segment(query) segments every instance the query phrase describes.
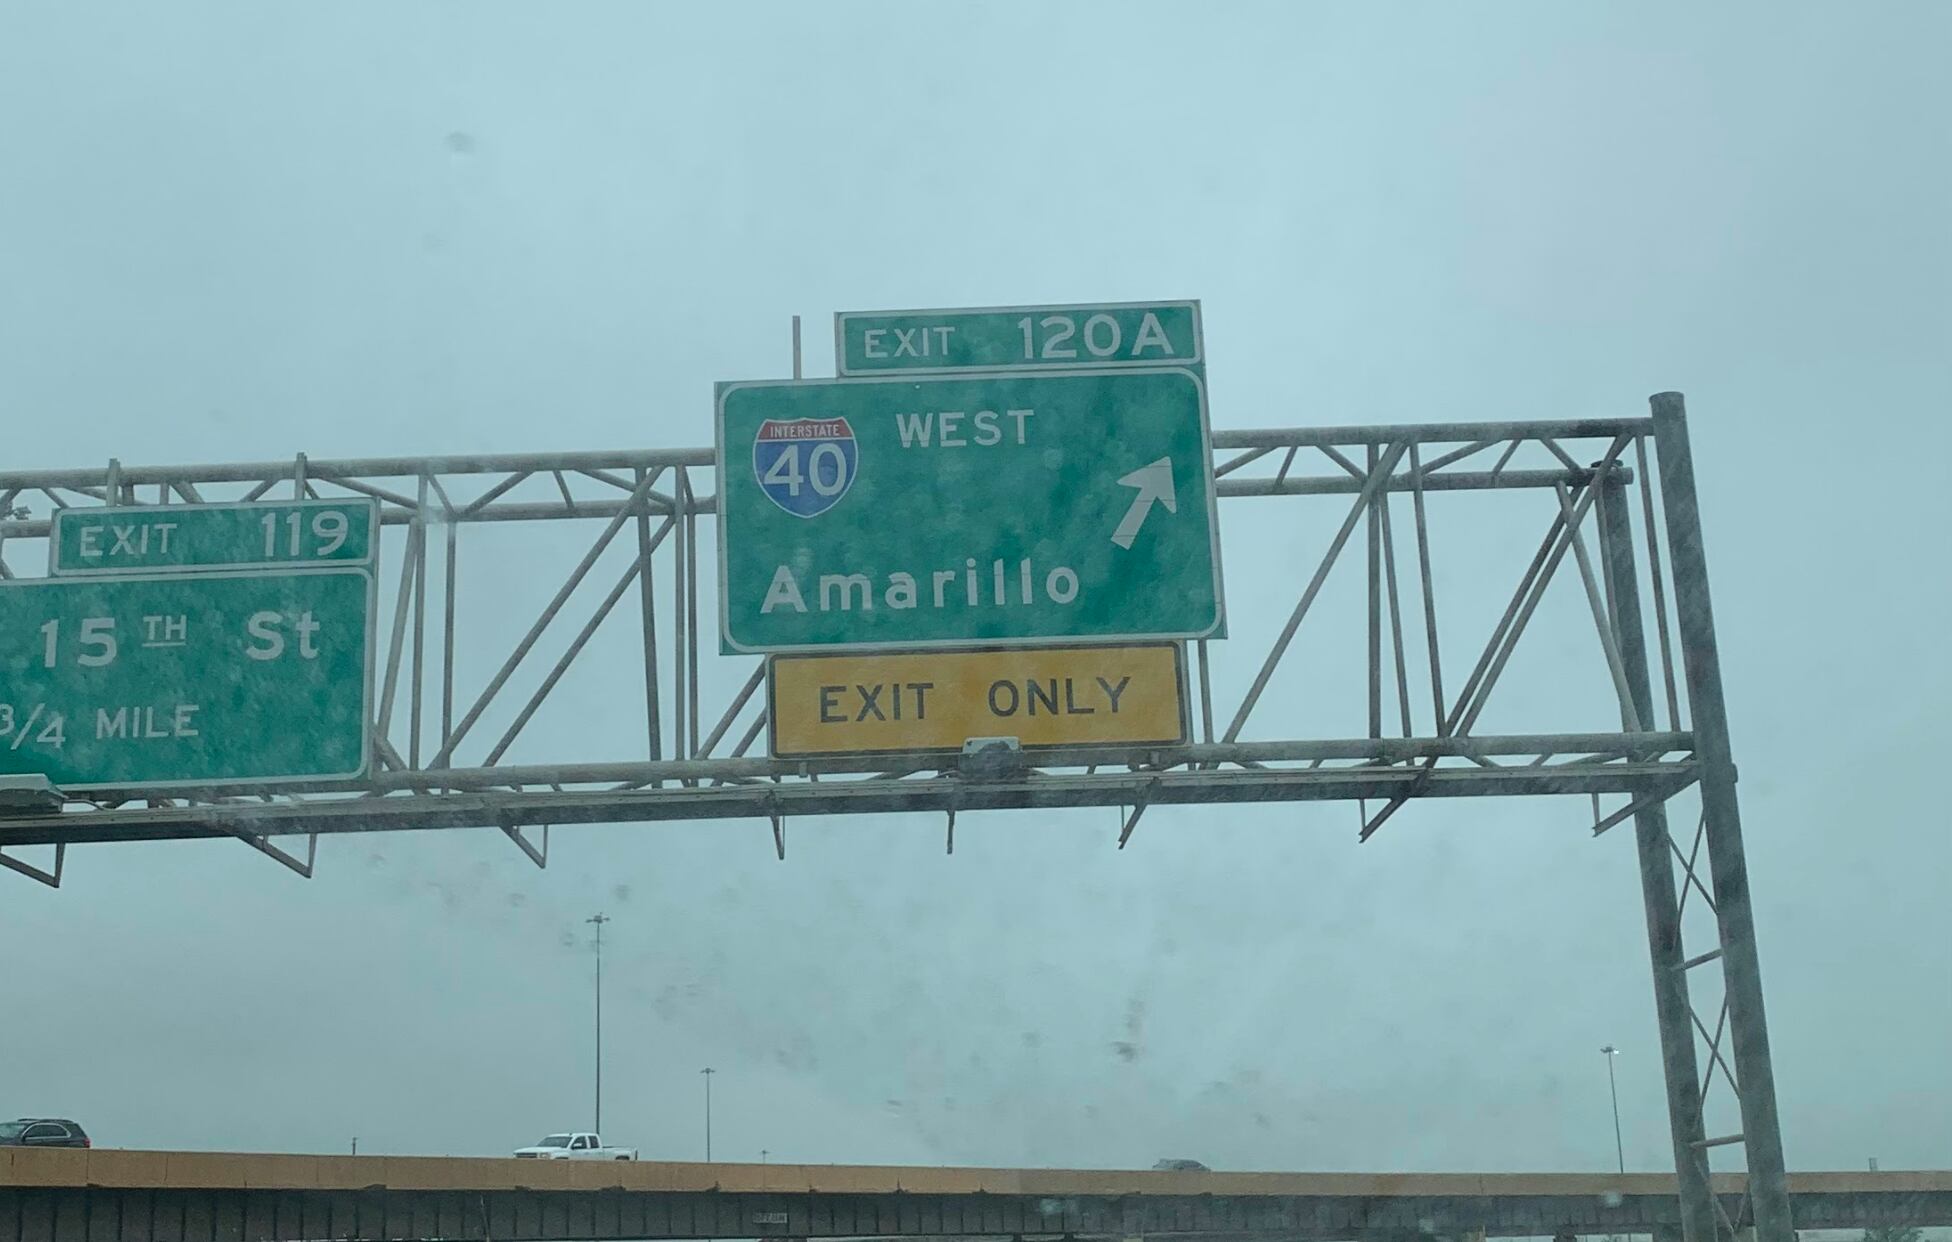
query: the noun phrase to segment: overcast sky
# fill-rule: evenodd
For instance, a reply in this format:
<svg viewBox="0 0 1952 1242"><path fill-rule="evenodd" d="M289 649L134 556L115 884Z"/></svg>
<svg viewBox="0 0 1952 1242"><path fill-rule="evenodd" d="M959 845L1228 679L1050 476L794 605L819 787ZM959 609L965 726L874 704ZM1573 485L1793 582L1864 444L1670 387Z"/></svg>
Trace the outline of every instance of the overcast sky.
<svg viewBox="0 0 1952 1242"><path fill-rule="evenodd" d="M1948 449L1952 8L1943 5L661 4L0 4L0 467L708 445L712 382L785 373L790 314L820 343L834 309L1200 297L1216 427L1643 413L1648 392L1687 392L1723 648L1788 1158L1797 1169L1952 1165L1952 817L1945 808ZM77 848L61 892L0 875L0 1115L68 1114L113 1146L494 1154L589 1118L591 960L583 919L608 911L606 1131L656 1158L702 1154L701 1066L713 1065L719 1158L1132 1166L1173 1155L1256 1169L1605 1169L1614 1158L1601 1044L1616 1043L1628 1166L1670 1167L1634 846L1625 830L1592 841L1577 801L1413 804L1362 847L1353 806L1155 810L1120 854L1113 811L969 815L945 858L938 817L794 822L784 865L759 821L563 829L542 872L493 830L326 839L309 883L234 842ZM1342 506L1246 500L1221 506L1232 631L1215 660L1237 695L1322 549ZM1450 667L1469 666L1551 513L1549 494L1433 512ZM1607 687L1576 577L1557 583L1483 731L1608 726ZM1252 735L1333 737L1361 731L1359 567L1341 567ZM467 587L466 658L479 685L592 532L503 531ZM629 622L596 643L524 745L528 758L635 758ZM708 713L750 667L707 655Z"/></svg>

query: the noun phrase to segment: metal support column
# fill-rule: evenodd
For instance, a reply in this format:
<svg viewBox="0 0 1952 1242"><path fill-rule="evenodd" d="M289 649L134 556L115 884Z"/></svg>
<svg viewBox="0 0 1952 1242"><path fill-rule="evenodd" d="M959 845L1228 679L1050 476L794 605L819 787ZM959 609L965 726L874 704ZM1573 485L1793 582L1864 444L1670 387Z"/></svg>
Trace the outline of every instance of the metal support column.
<svg viewBox="0 0 1952 1242"><path fill-rule="evenodd" d="M1651 402L1675 591L1675 603L1696 748L1702 774L1700 784L1707 850L1711 862L1724 975L1757 1242L1795 1242L1736 789L1736 784L1683 396L1670 391L1652 396Z"/></svg>
<svg viewBox="0 0 1952 1242"><path fill-rule="evenodd" d="M1380 499L1384 492L1372 497L1366 513L1368 679L1369 737L1382 736L1382 663L1381 584L1382 556ZM1368 475L1376 474L1379 446L1370 444L1367 453Z"/></svg>
<svg viewBox="0 0 1952 1242"><path fill-rule="evenodd" d="M1716 1208L1710 1181L1702 1096L1695 1051L1680 917L1665 805L1656 802L1637 812L1634 820L1669 1118L1682 1221L1682 1242L1710 1242L1717 1237ZM1602 562L1609 596L1614 606L1612 623L1633 706L1641 720L1653 720L1652 695L1628 499L1617 465L1599 478L1598 520Z"/></svg>

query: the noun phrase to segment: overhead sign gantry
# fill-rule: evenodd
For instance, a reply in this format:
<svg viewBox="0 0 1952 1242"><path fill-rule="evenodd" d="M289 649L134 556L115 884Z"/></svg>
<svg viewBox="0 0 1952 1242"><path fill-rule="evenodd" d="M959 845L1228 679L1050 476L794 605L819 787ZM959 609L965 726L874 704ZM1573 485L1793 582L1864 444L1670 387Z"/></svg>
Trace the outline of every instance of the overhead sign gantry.
<svg viewBox="0 0 1952 1242"><path fill-rule="evenodd" d="M1678 394L1658 394L1649 416L1337 426L1209 430L1198 341L1159 313L1160 337L1105 310L863 318L845 382L744 384L722 391L719 447L0 472L0 613L0 774L0 816L0 866L55 884L69 843L234 836L309 874L276 839L381 829L495 826L541 864L550 824L746 818L767 822L781 859L792 816L945 811L952 851L957 814L988 809L1118 807L1121 846L1150 807L1339 800L1352 804L1365 840L1406 806L1457 798L1539 796L1577 802L1594 834L1631 823L1641 874L1682 1222L1690 1242L1753 1226L1760 1242L1794 1239L1687 420ZM1279 507L1327 503L1341 518L1287 613L1256 618L1264 656L1208 666L1223 621L1213 500ZM499 526L543 521L582 524L597 534L492 674L457 656L456 634L477 635L456 567ZM645 736L605 755L528 726L596 632L627 598L642 634ZM1335 653L1367 671L1367 729L1358 737L1282 737L1256 706L1282 693L1282 661L1323 632L1310 617L1366 600L1367 647ZM1474 540L1430 535L1488 491L1534 504L1545 531L1530 559L1514 548L1510 601L1487 636L1437 601L1439 552ZM1521 641L1575 651L1568 610L1538 607L1576 566L1596 676L1514 709L1558 708L1526 733L1481 734L1476 726ZM366 564L303 510L205 518L214 503L256 503L288 484L294 499L377 506L398 575L386 626L374 623ZM1157 642L1179 648L1186 719L1126 716L1140 689L1106 659ZM993 768L947 752L952 736L1001 722L1025 744L1024 764ZM1751 1171L1746 1209L1726 1213L1711 1193L1706 1153L1739 1147ZM701 530L727 545L725 624L701 623ZM497 584L545 578L555 540L485 557ZM511 712L516 673L552 637L565 638L535 689ZM1351 543L1365 552L1367 592L1323 591ZM162 565L228 521L228 552ZM97 553L143 574L72 578ZM1619 727L1573 734L1555 726L1617 710ZM55 577L19 579L53 535ZM1700 803L1669 829L1670 801L1697 786ZM1102 430L1107 417L1141 453L1122 457ZM595 594L579 630L544 633ZM131 517L151 497L185 519ZM80 720L94 731L95 754L70 749ZM349 745L365 766L350 776L331 755ZM13 851L51 845L51 870ZM715 646L729 675L704 673Z"/></svg>

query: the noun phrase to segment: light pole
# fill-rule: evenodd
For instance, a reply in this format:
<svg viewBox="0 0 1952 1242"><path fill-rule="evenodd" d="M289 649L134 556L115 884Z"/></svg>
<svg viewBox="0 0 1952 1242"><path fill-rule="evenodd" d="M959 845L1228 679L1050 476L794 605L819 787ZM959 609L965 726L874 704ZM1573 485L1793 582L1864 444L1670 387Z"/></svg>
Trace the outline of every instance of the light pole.
<svg viewBox="0 0 1952 1242"><path fill-rule="evenodd" d="M603 925L611 920L600 912L585 921L595 926L596 932L594 945L596 964L595 991L595 1101L593 1130L601 1135L602 1049L602 961L601 954Z"/></svg>
<svg viewBox="0 0 1952 1242"><path fill-rule="evenodd" d="M701 1070L705 1084L705 1160L708 1164L712 1158L711 1077L716 1071L709 1066Z"/></svg>
<svg viewBox="0 0 1952 1242"><path fill-rule="evenodd" d="M1607 1059L1610 1092L1612 1101L1613 1118L1616 1140L1616 1155L1619 1173L1624 1174L1624 1157L1619 1114L1617 1090L1614 1069L1614 1059L1620 1051L1614 1046L1609 1044L1600 1049Z"/></svg>

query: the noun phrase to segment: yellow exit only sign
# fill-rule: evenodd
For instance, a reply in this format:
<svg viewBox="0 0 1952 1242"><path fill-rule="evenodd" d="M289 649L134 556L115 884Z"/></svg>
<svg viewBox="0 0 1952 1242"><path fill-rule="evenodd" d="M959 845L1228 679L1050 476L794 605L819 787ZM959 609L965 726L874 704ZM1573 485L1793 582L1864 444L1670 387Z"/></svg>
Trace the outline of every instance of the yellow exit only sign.
<svg viewBox="0 0 1952 1242"><path fill-rule="evenodd" d="M1181 647L1173 642L1075 648L920 652L848 656L780 655L769 660L769 710L772 755L788 759L839 755L959 751L969 738L1015 736L1025 748L1180 744L1187 740Z"/></svg>

